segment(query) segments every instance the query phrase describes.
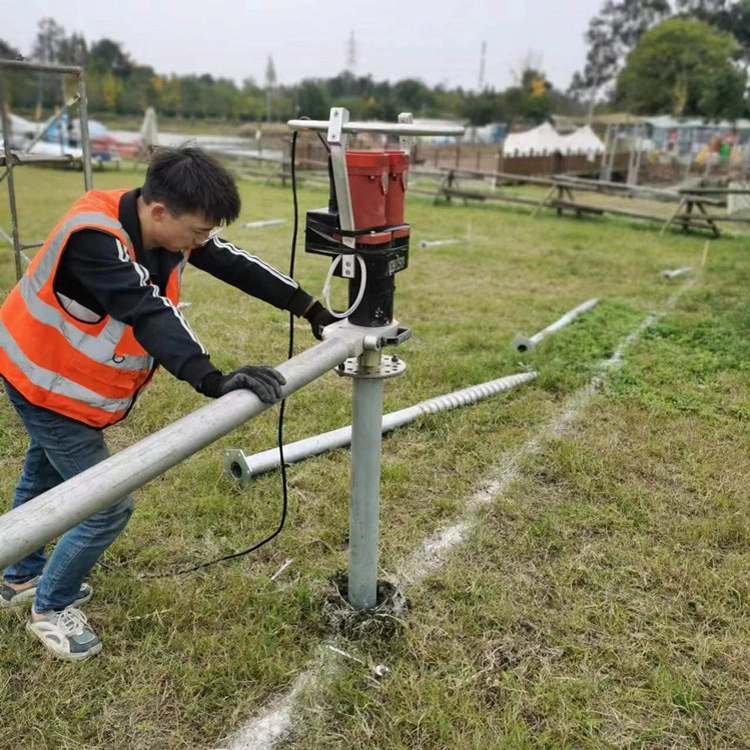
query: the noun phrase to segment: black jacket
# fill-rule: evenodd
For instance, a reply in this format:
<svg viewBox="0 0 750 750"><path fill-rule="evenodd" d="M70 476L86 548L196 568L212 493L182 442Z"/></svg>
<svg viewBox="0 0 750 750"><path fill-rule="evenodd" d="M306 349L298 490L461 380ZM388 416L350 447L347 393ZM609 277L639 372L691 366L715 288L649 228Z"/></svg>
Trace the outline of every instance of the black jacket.
<svg viewBox="0 0 750 750"><path fill-rule="evenodd" d="M136 263L122 249L114 236L95 230L83 230L72 235L63 252L54 283L54 289L70 313L90 322L108 315L132 327L136 339L155 360L177 378L188 382L195 388L203 377L217 369L210 363L208 354L181 313L162 293L172 270L184 261L184 255L159 248L144 250L137 210L137 200L141 190L134 190L122 195L118 219L134 244ZM300 317L313 300L294 280L229 242L216 238L192 252L188 263L233 286L280 309L286 309Z"/></svg>

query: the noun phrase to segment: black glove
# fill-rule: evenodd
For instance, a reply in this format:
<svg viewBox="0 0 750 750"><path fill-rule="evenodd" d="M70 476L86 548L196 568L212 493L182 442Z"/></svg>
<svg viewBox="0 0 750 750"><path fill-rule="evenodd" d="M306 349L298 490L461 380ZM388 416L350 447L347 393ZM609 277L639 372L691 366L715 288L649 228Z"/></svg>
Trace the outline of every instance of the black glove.
<svg viewBox="0 0 750 750"><path fill-rule="evenodd" d="M303 317L310 322L313 335L319 341L323 341L322 329L338 320L338 318L334 317L326 308L322 306L320 302L315 301L305 313Z"/></svg>
<svg viewBox="0 0 750 750"><path fill-rule="evenodd" d="M211 398L217 398L231 391L239 389L248 389L255 393L262 402L271 404L277 401L282 397L281 388L286 382L285 378L275 369L265 366L245 366L225 375L217 370L208 374L202 378L195 390Z"/></svg>

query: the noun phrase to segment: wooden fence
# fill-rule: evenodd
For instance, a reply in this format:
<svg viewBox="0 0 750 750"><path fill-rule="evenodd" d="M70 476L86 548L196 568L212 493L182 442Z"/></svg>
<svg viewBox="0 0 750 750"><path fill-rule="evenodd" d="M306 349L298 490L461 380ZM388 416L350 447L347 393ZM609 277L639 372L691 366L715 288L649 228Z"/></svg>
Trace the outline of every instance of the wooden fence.
<svg viewBox="0 0 750 750"><path fill-rule="evenodd" d="M583 176L598 176L600 168L600 156L590 160L584 155L563 155L559 154L522 157L504 157L497 144L461 144L437 145L417 143L412 150L411 157L412 164L436 169L455 169L511 173L526 176L549 176L563 172ZM325 147L318 141L307 138L297 147L302 167L307 162L320 162L326 159ZM626 175L629 157L628 153L616 154L614 172ZM397 144L393 144L393 148L398 148Z"/></svg>
<svg viewBox="0 0 750 750"><path fill-rule="evenodd" d="M584 154L566 155L561 154L526 156L503 156L498 144L464 144L460 143L439 145L422 143L417 143L412 150L411 158L413 166L438 170L446 169L509 173L524 176L548 177L564 173L581 177L598 178L600 173L601 155L591 159ZM676 184L688 178L704 176L705 168L695 164L689 172L684 165L677 162L667 164L650 162L645 157L641 163L638 179L639 184ZM326 148L317 137L309 133L301 135L297 148L297 169L320 169L327 160ZM611 177L618 181L624 181L627 177L630 154L626 150L615 155ZM732 177L732 171L727 167L713 166L711 172L712 177ZM354 138L349 147L356 149L376 148L374 143ZM288 155L289 149L289 136L280 145ZM395 140L384 147L395 149L400 147Z"/></svg>

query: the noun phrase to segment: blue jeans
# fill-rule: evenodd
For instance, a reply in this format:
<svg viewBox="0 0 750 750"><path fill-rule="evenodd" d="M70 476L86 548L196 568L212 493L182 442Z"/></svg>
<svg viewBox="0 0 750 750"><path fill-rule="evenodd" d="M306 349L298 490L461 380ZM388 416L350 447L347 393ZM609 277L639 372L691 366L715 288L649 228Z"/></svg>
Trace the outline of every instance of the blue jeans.
<svg viewBox="0 0 750 750"><path fill-rule="evenodd" d="M15 491L13 509L109 457L102 432L52 411L33 405L4 380L6 393L30 436L30 443L25 459L23 470ZM75 601L85 577L103 553L125 528L133 509L133 499L128 495L109 508L96 514L68 531L60 538L48 560L42 547L3 571L7 583L23 583L44 572L35 595L34 608L37 613L64 609Z"/></svg>

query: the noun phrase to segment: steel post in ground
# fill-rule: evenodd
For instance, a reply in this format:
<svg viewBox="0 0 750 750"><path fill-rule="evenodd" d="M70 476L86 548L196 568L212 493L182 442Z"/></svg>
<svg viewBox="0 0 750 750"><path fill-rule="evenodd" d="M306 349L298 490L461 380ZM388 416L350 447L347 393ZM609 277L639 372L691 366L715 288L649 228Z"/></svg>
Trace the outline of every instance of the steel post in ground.
<svg viewBox="0 0 750 750"><path fill-rule="evenodd" d="M357 610L373 609L377 603L380 473L384 382L378 375L381 359L380 351L364 351L358 359L358 374L354 376L353 393L352 454L350 517L350 561L348 591L349 602Z"/></svg>

